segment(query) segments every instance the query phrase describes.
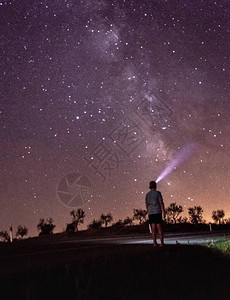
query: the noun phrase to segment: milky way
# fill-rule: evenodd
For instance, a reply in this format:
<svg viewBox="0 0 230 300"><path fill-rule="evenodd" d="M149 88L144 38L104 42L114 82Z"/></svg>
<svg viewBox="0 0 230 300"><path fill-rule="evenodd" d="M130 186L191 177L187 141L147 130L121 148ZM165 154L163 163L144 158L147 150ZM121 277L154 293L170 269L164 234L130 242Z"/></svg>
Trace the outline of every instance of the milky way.
<svg viewBox="0 0 230 300"><path fill-rule="evenodd" d="M86 212L86 224L103 213L111 212L115 221L132 215L133 208L144 208L144 197L148 190L149 181L155 179L175 155L188 144L195 143L196 151L164 180L158 184L167 207L172 201L183 206L185 216L188 207L199 205L203 206L205 219L210 220L213 209L225 209L226 217L230 217L229 198L229 150L230 146L229 127L230 104L229 100L230 6L228 0L212 1L165 0L131 1L89 0L11 1L0 2L1 22L1 95L0 120L1 208L0 212L1 230L7 230L12 223L15 228L18 224L26 224L31 235L36 234L36 226L40 218L54 217L57 231L61 231L70 220L70 209L82 207Z"/></svg>

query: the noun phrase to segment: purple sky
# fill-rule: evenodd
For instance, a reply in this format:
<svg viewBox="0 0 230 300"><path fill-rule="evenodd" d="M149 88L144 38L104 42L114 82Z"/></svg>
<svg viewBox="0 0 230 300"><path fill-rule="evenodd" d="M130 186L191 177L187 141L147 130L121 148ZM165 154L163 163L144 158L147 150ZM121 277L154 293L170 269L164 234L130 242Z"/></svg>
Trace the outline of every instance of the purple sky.
<svg viewBox="0 0 230 300"><path fill-rule="evenodd" d="M0 210L1 230L7 230L12 222L14 227L20 224L29 227L29 235L37 234L36 227L40 218L53 217L58 232L65 228L70 219L70 209L82 207L86 212L86 224L104 213L111 212L115 221L132 215L133 208L144 208L144 198L148 190L149 181L155 179L175 155L187 144L196 143L198 149L164 180L160 182L158 188L162 192L166 207L172 202L182 205L187 216L187 208L196 205L202 205L206 220L210 219L213 210L225 209L226 217L230 217L229 196L230 96L230 18L230 6L227 0L213 1L161 0L131 1L94 0L10 1L0 1L1 23L1 57L0 154L1 176L0 185L1 193Z"/></svg>

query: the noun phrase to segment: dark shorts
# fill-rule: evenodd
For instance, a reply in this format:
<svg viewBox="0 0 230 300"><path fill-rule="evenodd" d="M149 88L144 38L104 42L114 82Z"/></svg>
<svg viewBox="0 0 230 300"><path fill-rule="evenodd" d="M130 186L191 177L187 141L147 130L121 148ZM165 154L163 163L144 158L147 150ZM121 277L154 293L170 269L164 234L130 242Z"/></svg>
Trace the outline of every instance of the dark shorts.
<svg viewBox="0 0 230 300"><path fill-rule="evenodd" d="M155 223L153 224L159 224L163 223L162 214L163 213L159 213L157 214L150 214L149 217L149 224Z"/></svg>

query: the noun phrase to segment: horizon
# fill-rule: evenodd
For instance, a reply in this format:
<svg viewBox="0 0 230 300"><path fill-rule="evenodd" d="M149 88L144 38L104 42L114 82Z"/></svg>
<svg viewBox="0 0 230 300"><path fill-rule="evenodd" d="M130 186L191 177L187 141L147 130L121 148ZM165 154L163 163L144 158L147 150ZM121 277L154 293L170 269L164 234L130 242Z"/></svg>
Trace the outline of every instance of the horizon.
<svg viewBox="0 0 230 300"><path fill-rule="evenodd" d="M35 237L39 236L39 232L37 228L37 224L39 223L40 219L39 219L36 224L33 230L33 235L30 235L31 231L31 229L25 224L15 224L11 223L13 228L13 237L15 237L17 226L20 225L25 226L28 230L28 234L24 237L26 238ZM55 227L53 231L54 235L56 233L61 233L66 232L66 225L71 222L71 217L69 213L69 220L66 220L64 228L59 224L55 222L55 219L50 216L54 221L53 224L55 225ZM92 218L90 221L86 222L87 216L85 216L83 224L79 224L79 231L81 231L88 230L88 226L94 219L99 221L101 214L106 214L110 212L103 212L95 218ZM210 217L208 220L205 216L205 210L202 215L203 215L203 219L201 223L202 224L215 224L219 225ZM189 218L187 211L184 211L178 216L183 217L187 217L188 219L188 223L190 223ZM108 224L108 227L110 227L115 223L119 221L119 219L115 219L113 218L112 222ZM6 230L9 234L10 230L9 229L11 225L9 225L9 227L5 229L1 228L0 227L0 231L4 231ZM139 221L137 220L133 220L133 224L131 225L139 225ZM122 221L127 217L133 218L133 215L128 215L124 218L121 218ZM225 219L229 219L229 214L228 216L224 210L225 214L224 220ZM165 220L164 223L165 225L170 224L174 225L174 223L167 223ZM45 217L44 220L48 219L50 217ZM178 222L175 224L184 224L179 222ZM102 225L103 229L106 226ZM142 208L135 208L138 209L144 209ZM181 204L177 203L175 204L179 205ZM148 233L148 230L146 230L146 233ZM148 222L148 217L147 220ZM130 225L125 225L128 226Z"/></svg>

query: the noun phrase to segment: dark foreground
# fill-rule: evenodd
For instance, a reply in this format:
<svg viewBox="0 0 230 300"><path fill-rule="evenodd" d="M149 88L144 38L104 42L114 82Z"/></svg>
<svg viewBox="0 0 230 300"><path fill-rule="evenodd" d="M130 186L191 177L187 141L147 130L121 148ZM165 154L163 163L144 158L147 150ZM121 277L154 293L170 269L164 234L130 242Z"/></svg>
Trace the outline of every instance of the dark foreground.
<svg viewBox="0 0 230 300"><path fill-rule="evenodd" d="M31 257L19 267L16 274L5 270L8 275L1 273L0 284L0 299L56 299L157 299L229 299L230 291L230 258L217 251L201 246L172 245L154 249L151 245L113 245L97 246L84 250L84 245L77 251L71 250L52 253ZM20 258L16 256L14 259L15 265ZM4 262L2 267L6 268Z"/></svg>

